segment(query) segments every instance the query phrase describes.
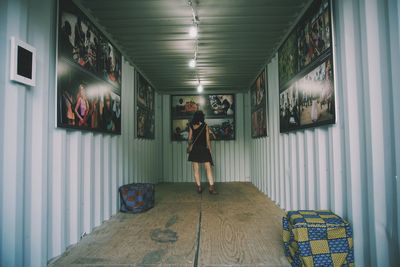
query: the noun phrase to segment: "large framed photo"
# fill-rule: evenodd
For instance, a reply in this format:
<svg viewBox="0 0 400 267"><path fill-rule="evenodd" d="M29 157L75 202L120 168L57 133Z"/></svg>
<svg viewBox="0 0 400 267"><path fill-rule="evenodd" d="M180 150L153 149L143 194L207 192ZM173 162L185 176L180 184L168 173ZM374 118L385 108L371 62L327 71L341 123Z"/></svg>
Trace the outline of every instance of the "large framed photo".
<svg viewBox="0 0 400 267"><path fill-rule="evenodd" d="M137 107L137 136L138 138L149 139L154 139L154 113L150 111L144 109L140 107Z"/></svg>
<svg viewBox="0 0 400 267"><path fill-rule="evenodd" d="M78 8L72 1L66 0L59 0L59 16L58 39L58 55L63 58L80 66L84 69L105 80L117 87L121 86L121 62L122 64L121 54L87 17Z"/></svg>
<svg viewBox="0 0 400 267"><path fill-rule="evenodd" d="M299 129L335 123L335 103L334 84L332 64L332 57L328 57L319 65L280 93L280 128L281 132L285 132Z"/></svg>
<svg viewBox="0 0 400 267"><path fill-rule="evenodd" d="M329 51L332 46L332 38L331 13L330 0L314 0L314 1L303 16L297 28L298 63L299 67L299 71L303 69L315 60Z"/></svg>
<svg viewBox="0 0 400 267"><path fill-rule="evenodd" d="M155 135L154 133L155 127L155 90L145 78L138 72L136 74L136 105L137 109L136 136L143 139L154 139Z"/></svg>
<svg viewBox="0 0 400 267"><path fill-rule="evenodd" d="M264 69L259 75L251 87L251 99L252 121L251 119L252 127L252 138L256 138L266 136L268 135L267 128L267 110L268 110L267 106L268 102L267 98L266 77L266 70Z"/></svg>
<svg viewBox="0 0 400 267"><path fill-rule="evenodd" d="M117 134L121 134L121 63L122 59L121 54L110 42L79 9L72 1L64 0L58 0L58 28L57 49L58 53L57 70L57 127Z"/></svg>
<svg viewBox="0 0 400 267"><path fill-rule="evenodd" d="M211 137L214 140L235 140L235 98L233 94L210 94L206 95L171 95L171 139L174 141L183 141L188 139L189 124L194 113L199 110L204 111L206 122L209 126L210 131L212 132Z"/></svg>
<svg viewBox="0 0 400 267"><path fill-rule="evenodd" d="M331 14L330 0L314 0L309 7L300 20L295 26L278 50L278 56L279 86L281 89L289 86L289 84L293 82L292 79L296 80L303 70L306 70L307 66L311 65L321 57L326 57L332 53L332 37Z"/></svg>
<svg viewBox="0 0 400 267"><path fill-rule="evenodd" d="M280 131L284 132L335 123L335 94L334 89L333 58L331 6L330 0L314 0L310 5L279 50L279 56L278 63L280 92L279 97ZM294 53L294 49L298 50Z"/></svg>
<svg viewBox="0 0 400 267"><path fill-rule="evenodd" d="M279 84L281 88L284 85L298 73L298 58L297 35L297 31L293 30L281 46L278 51L278 62Z"/></svg>

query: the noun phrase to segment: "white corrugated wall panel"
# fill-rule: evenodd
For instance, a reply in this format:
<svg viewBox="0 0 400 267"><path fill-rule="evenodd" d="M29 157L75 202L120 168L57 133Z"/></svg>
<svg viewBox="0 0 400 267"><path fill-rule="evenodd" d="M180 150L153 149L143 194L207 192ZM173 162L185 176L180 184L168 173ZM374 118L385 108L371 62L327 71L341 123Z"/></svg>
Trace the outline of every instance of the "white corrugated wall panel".
<svg viewBox="0 0 400 267"><path fill-rule="evenodd" d="M117 191L120 185L132 182L158 182L162 176L162 168L153 168L161 163L160 149L161 145L161 97L156 94L156 140L139 140L135 138L134 125L136 118L134 95L134 68L127 63L123 63L122 89L122 135L113 135L56 129L55 124L56 33L55 1L1 0L0 17L0 38L5 41L0 43L0 121L3 126L0 130L0 197L1 201L0 216L0 266L46 266L48 260L63 253L67 247L79 241L82 235L91 231L118 211L119 198ZM37 50L37 85L31 88L9 81L9 40L12 35L33 45Z"/></svg>
<svg viewBox="0 0 400 267"><path fill-rule="evenodd" d="M250 181L249 178L250 173L248 160L250 151L247 148L248 137L250 134L248 125L246 125L244 114L249 114L244 110L248 108L244 103L249 100L247 94L235 94L236 108L236 139L231 141L212 141L212 153L214 164L213 172L215 177L216 182ZM191 163L187 161L186 142L171 141L171 120L170 95L163 95L163 123L163 148L162 152L163 172L163 181L168 182L193 182L194 178L191 167ZM204 169L201 173L203 182L207 181Z"/></svg>
<svg viewBox="0 0 400 267"><path fill-rule="evenodd" d="M394 266L400 262L399 253L399 188L398 173L400 165L400 108L397 101L400 99L399 64L399 44L400 14L398 1L363 0L351 1L334 1L335 53L335 75L337 123L334 125L283 134L279 134L278 71L276 55L268 65L269 111L269 137L251 140L252 153L251 176L252 181L261 191L265 192L284 209L330 209L352 222L354 233L356 266ZM263 149L271 149L271 161L265 153ZM264 167L272 171L265 172Z"/></svg>

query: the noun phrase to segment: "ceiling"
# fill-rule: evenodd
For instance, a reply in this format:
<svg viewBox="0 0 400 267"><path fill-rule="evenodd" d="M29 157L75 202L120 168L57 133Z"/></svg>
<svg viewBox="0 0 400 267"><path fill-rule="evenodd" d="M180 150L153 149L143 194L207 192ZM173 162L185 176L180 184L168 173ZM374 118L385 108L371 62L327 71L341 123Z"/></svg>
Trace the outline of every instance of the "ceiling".
<svg viewBox="0 0 400 267"><path fill-rule="evenodd" d="M147 78L160 93L172 93L195 90L199 79L204 86L204 92L226 91L231 92L246 91L263 67L272 56L304 8L311 1L307 0L193 0L192 6L198 18L198 39L197 66L193 69L188 66L189 60L194 57L196 40L190 37L188 33L190 27L193 23L193 16L192 9L186 0L77 0L78 4L86 10L107 33L121 50L124 56L137 67L142 74Z"/></svg>

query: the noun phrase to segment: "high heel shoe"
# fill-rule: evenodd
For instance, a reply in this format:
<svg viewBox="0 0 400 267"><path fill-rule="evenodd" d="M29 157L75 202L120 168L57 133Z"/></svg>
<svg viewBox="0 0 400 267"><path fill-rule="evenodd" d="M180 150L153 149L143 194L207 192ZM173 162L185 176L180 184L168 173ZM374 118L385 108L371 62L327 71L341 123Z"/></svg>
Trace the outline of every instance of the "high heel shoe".
<svg viewBox="0 0 400 267"><path fill-rule="evenodd" d="M202 193L202 189L201 185L199 185L195 184L197 193L200 194Z"/></svg>
<svg viewBox="0 0 400 267"><path fill-rule="evenodd" d="M215 184L211 185L209 185L208 189L209 193L214 195L218 194L218 193L215 188Z"/></svg>

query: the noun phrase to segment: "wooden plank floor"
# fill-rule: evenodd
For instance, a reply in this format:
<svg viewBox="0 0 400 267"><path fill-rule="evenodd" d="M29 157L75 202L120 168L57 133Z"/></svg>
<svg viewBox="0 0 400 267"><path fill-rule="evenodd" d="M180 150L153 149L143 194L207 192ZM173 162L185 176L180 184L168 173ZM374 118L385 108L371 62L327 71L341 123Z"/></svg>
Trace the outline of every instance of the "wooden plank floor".
<svg viewBox="0 0 400 267"><path fill-rule="evenodd" d="M156 200L154 208L144 213L138 214L129 214L119 213L85 237L76 245L67 250L62 256L50 262L48 266L204 266L289 266L282 249L281 220L284 213L276 205L249 183L228 183L216 184L220 195L210 195L206 191L200 195L195 192L192 183L164 183L156 185Z"/></svg>

